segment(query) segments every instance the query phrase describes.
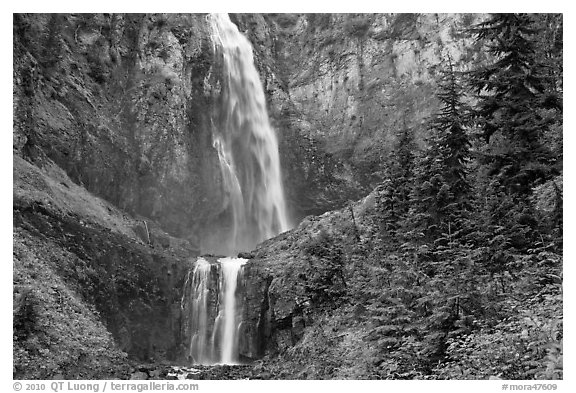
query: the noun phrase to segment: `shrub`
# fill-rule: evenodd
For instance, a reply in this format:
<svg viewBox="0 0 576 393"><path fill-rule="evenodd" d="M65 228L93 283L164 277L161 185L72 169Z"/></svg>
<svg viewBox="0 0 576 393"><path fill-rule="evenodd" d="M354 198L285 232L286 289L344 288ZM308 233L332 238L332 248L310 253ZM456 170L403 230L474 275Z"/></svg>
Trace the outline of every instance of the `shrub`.
<svg viewBox="0 0 576 393"><path fill-rule="evenodd" d="M325 230L321 230L317 236L308 240L304 245L303 249L310 267L307 273L307 280L306 291L310 294L313 301L320 303L327 301L333 301L341 297L346 292L346 284L344 276L344 266L345 260L343 252L341 248L328 234Z"/></svg>

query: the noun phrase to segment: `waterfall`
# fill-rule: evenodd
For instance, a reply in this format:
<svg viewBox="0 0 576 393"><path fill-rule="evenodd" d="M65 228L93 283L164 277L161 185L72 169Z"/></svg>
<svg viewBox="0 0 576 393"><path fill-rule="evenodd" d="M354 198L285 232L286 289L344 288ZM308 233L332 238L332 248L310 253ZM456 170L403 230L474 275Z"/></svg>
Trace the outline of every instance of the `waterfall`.
<svg viewBox="0 0 576 393"><path fill-rule="evenodd" d="M185 284L185 292L181 306L183 310L186 297L186 290L189 289L188 300L189 311L188 316L190 336L190 342L188 354L192 362L196 364L233 364L238 362L238 333L241 322L242 305L242 299L238 289L238 283L241 278L242 266L249 260L241 258L220 257L214 265L203 257L199 257L196 261L193 268L188 274ZM213 267L219 278L216 289L211 290Z"/></svg>
<svg viewBox="0 0 576 393"><path fill-rule="evenodd" d="M212 352L207 340L208 336L208 312L209 290L209 283L211 270L211 266L209 262L203 258L198 258L193 271L191 294L191 332L193 332L190 343L189 354L194 361L200 364L212 362Z"/></svg>
<svg viewBox="0 0 576 393"><path fill-rule="evenodd" d="M256 244L289 229L289 224L282 182L277 138L268 118L264 90L255 66L251 44L226 14L212 14L209 18L213 36L215 54L222 59L221 100L215 112L212 133L213 144L218 156L225 198L225 209L228 214L225 231L218 231L218 238L207 237L203 245L203 251L219 254L230 255L242 250L252 250Z"/></svg>
<svg viewBox="0 0 576 393"><path fill-rule="evenodd" d="M254 61L251 44L231 21L227 14L212 14L208 19L211 27L215 53L222 65L221 98L212 118L212 139L219 163L222 181L226 219L204 237L202 243L202 252L221 255L234 255L240 251L251 251L258 243L289 229L289 223L283 191L277 138L268 117L264 92ZM188 276L185 286L190 285L190 357L195 363L206 364L220 363L229 364L239 363L238 346L242 312L242 291L238 286L246 259L226 257L218 259L216 264L219 277L218 289L210 291L212 265L204 258L198 258L193 271L191 284Z"/></svg>
<svg viewBox="0 0 576 393"><path fill-rule="evenodd" d="M221 353L220 362L226 364L231 364L237 361L238 357L238 339L237 334L240 321L239 309L236 306L236 291L239 274L238 274L242 266L248 260L240 258L221 258L219 261L221 265L221 285L223 297L222 307L219 315L217 319L221 322L220 329L215 329L215 331L220 330L220 339Z"/></svg>

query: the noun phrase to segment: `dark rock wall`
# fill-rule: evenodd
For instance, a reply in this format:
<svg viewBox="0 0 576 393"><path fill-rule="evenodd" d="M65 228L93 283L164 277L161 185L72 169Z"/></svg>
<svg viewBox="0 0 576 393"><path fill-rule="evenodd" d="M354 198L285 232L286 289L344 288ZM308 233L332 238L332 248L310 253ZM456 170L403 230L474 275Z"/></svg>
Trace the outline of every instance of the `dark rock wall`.
<svg viewBox="0 0 576 393"><path fill-rule="evenodd" d="M119 15L113 14L25 15L15 14L14 19L14 106L15 118L14 145L15 153L41 165L42 157L47 156L64 169L75 182L129 212L143 215L156 221L172 234L193 239L200 225L219 211L221 205L217 159L211 146L209 118L214 86L211 78L212 46L204 15Z"/></svg>
<svg viewBox="0 0 576 393"><path fill-rule="evenodd" d="M338 295L341 284L339 278L349 275L354 267L350 265L342 265L341 276L335 276L325 281L318 280L320 274L327 271L327 261L314 255L311 249L325 247L324 241L335 241L344 252L356 246L357 236L363 237L367 236L375 211L376 192L373 192L361 200L340 210L328 212L320 216L311 216L306 218L293 230L282 234L259 245L244 268L245 291L244 296L243 340L240 346L240 354L253 360L268 355L274 355L285 352L298 343L304 336L307 328L311 328L338 303ZM352 222L350 208L354 210L355 226ZM327 294L333 298L328 299Z"/></svg>

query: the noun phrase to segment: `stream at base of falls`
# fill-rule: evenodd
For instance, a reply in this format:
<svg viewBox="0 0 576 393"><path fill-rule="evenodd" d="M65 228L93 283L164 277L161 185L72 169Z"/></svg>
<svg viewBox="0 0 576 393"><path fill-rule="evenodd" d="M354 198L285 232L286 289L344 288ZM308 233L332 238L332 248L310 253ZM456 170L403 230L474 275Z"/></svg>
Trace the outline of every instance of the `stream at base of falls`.
<svg viewBox="0 0 576 393"><path fill-rule="evenodd" d="M254 372L252 365L199 365L187 366L173 365L143 364L135 367L129 379L134 380L232 380L261 379L261 377Z"/></svg>

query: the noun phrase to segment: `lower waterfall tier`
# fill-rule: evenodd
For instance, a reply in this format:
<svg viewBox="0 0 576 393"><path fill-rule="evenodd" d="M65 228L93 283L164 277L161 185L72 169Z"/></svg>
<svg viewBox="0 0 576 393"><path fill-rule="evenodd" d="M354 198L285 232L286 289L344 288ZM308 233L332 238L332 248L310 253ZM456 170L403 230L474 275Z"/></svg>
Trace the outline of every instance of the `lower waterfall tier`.
<svg viewBox="0 0 576 393"><path fill-rule="evenodd" d="M241 335L243 309L245 290L242 271L247 259L226 257L210 262L205 257L201 257L196 260L193 268L189 271L185 285L181 306L184 318L184 337L190 337L188 353L188 359L195 364L238 364L240 360L238 347Z"/></svg>

